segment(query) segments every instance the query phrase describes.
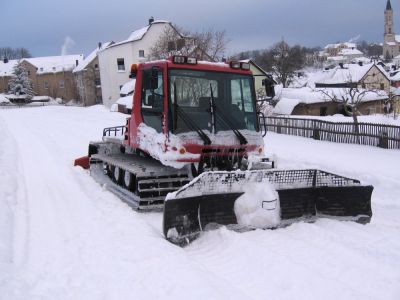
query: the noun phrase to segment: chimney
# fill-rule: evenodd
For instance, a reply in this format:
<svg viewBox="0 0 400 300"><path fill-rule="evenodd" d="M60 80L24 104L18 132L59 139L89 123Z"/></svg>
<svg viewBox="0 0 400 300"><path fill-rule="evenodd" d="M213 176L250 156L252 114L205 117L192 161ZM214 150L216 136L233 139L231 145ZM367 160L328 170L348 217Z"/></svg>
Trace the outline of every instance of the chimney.
<svg viewBox="0 0 400 300"><path fill-rule="evenodd" d="M339 63L340 68L343 69L344 68L343 63Z"/></svg>
<svg viewBox="0 0 400 300"><path fill-rule="evenodd" d="M101 49L102 45L102 43L100 42L98 42L98 48Z"/></svg>
<svg viewBox="0 0 400 300"><path fill-rule="evenodd" d="M363 62L361 61L358 62L359 66L363 66Z"/></svg>
<svg viewBox="0 0 400 300"><path fill-rule="evenodd" d="M152 15L149 19L149 25L150 25L154 22L154 18Z"/></svg>
<svg viewBox="0 0 400 300"><path fill-rule="evenodd" d="M3 59L3 63L5 63L5 64L9 62L7 61L9 61L7 57L4 57Z"/></svg>

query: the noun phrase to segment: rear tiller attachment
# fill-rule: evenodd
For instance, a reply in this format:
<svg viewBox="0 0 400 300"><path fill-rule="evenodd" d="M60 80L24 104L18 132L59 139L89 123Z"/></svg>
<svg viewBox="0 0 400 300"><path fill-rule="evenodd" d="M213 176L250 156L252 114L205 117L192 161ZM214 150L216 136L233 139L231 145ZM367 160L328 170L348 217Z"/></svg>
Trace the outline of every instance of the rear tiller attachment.
<svg viewBox="0 0 400 300"><path fill-rule="evenodd" d="M318 217L329 217L342 220L350 220L362 223L368 223L372 215L371 202L372 186L364 186L357 180L344 177L319 170L307 170L267 170L224 172L205 172L177 191L168 195L164 207L163 231L166 238L174 243L182 245L186 244L197 237L201 231L220 225L225 225L234 230L246 230L258 228L275 228L284 226L299 220L313 221Z"/></svg>

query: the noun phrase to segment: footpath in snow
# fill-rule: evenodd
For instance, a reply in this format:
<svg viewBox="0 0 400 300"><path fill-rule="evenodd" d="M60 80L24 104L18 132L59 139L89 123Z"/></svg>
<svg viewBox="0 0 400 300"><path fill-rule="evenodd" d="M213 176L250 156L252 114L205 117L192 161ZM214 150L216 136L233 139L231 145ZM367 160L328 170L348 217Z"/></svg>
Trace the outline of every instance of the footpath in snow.
<svg viewBox="0 0 400 300"><path fill-rule="evenodd" d="M322 219L312 224L300 223L278 230L259 230L243 233L232 232L223 228L207 233L187 247L182 249L164 240L161 229L161 213L138 213L96 183L85 170L71 166L74 159L85 154L89 141L100 139L103 127L125 124L126 115L106 111L102 106L88 108L60 107L47 107L16 110L0 110L0 298L9 299L268 299L400 299L400 198L400 171L400 151L315 141L311 139L268 133L265 139L267 152L276 154L281 168L317 168L355 178L375 187L372 200L374 214L371 223L364 226L356 223Z"/></svg>

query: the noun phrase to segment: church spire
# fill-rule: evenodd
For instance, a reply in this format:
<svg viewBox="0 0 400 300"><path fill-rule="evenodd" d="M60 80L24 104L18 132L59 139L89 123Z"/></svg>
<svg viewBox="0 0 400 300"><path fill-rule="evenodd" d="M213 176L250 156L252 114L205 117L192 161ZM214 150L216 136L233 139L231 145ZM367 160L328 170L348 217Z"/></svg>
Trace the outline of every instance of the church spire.
<svg viewBox="0 0 400 300"><path fill-rule="evenodd" d="M387 0L387 3L386 10L392 10L391 4L390 0Z"/></svg>

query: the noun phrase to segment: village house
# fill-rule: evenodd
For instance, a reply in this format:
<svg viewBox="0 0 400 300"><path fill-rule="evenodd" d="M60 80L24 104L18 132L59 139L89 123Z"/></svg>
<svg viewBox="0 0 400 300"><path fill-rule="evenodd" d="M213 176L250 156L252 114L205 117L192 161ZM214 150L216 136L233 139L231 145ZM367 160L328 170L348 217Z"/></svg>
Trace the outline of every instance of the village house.
<svg viewBox="0 0 400 300"><path fill-rule="evenodd" d="M360 63L358 64L353 64L341 65L331 70L325 78L319 81L315 82L315 88L345 88L351 86L355 86L359 88L383 90L389 92L390 86L390 80L388 75L382 67L373 63L367 64Z"/></svg>
<svg viewBox="0 0 400 300"><path fill-rule="evenodd" d="M348 63L361 61L365 62L366 60L363 53L359 50L357 48L355 43L345 42L346 43L328 44L324 49L319 55L322 59L324 63L324 67L327 68L337 66L341 64L346 64Z"/></svg>
<svg viewBox="0 0 400 300"><path fill-rule="evenodd" d="M26 58L22 59L21 63L28 73L28 77L31 79L35 95L44 96L48 96L54 98L59 98L65 101L76 99L77 95L75 83L72 71L83 59L83 55L67 55L65 56L56 56L46 57ZM11 78L14 66L19 62L16 60L3 60L0 66L0 92L7 93L9 90L9 81Z"/></svg>
<svg viewBox="0 0 400 300"><path fill-rule="evenodd" d="M129 79L130 68L132 64L148 61L151 59L150 54L150 50L165 31L167 27L169 27L176 30L169 21L156 21L151 17L147 26L132 32L126 40L115 43L98 52L98 56L100 69L100 76L102 91L102 96L103 104L109 107L119 98L121 88Z"/></svg>
<svg viewBox="0 0 400 300"><path fill-rule="evenodd" d="M99 43L97 48L92 51L81 63L76 66L73 72L76 84L77 92L77 100L85 106L89 106L103 103L102 98L102 94L98 53L100 51L111 45L114 42L108 42L103 44Z"/></svg>
<svg viewBox="0 0 400 300"><path fill-rule="evenodd" d="M366 91L361 98L358 108L359 113L366 115L376 113L384 113L384 106L389 97L390 87L390 80L387 74L382 67L374 64L369 64L365 65L359 64L352 64L348 65L343 65L334 69L325 71L318 75L317 79L307 87L297 88L283 89L278 102L274 110L274 114L313 115L317 115L321 116L341 113L345 113L343 103L334 102L326 95L331 95L341 99L344 97L348 98L349 96L347 92L349 88L356 88L360 91Z"/></svg>

